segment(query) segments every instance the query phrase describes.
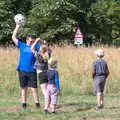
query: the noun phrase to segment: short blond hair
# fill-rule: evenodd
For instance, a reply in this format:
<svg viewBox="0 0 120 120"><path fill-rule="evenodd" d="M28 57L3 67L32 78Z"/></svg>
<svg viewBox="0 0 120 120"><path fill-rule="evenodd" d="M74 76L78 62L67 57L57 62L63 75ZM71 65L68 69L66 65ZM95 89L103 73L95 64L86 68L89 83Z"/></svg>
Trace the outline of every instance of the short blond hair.
<svg viewBox="0 0 120 120"><path fill-rule="evenodd" d="M48 62L48 64L49 68L56 69L57 67L58 61L51 58Z"/></svg>
<svg viewBox="0 0 120 120"><path fill-rule="evenodd" d="M104 57L104 50L100 49L97 50L93 52L95 53L95 54L100 57Z"/></svg>

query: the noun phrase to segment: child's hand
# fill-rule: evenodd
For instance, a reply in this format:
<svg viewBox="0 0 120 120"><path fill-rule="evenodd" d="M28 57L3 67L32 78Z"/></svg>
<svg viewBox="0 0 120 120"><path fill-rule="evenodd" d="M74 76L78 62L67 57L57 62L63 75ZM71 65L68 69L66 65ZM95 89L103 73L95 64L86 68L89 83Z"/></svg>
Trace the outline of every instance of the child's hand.
<svg viewBox="0 0 120 120"><path fill-rule="evenodd" d="M37 42L41 40L40 38L36 38L35 42L36 41Z"/></svg>

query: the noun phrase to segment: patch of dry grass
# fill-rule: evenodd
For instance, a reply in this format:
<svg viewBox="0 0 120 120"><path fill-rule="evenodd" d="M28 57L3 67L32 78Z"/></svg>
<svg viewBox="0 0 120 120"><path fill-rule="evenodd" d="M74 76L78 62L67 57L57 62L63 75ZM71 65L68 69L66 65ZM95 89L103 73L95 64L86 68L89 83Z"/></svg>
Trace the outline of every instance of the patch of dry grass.
<svg viewBox="0 0 120 120"><path fill-rule="evenodd" d="M92 91L92 77L91 79L92 64L93 60L97 58L96 57L94 53L93 54L94 50L99 49L97 48L83 48L65 47L61 48L57 47L54 50L54 55L57 60L58 58L59 64L59 68L61 78L61 82L64 86L67 89L71 89L71 88L79 90L82 92L88 92ZM120 75L119 77L120 69L119 61L120 59L120 52L118 49L114 48L109 48L105 47L107 48L103 48L105 52L105 56L104 58L107 62L110 70L110 74L108 78L107 85L107 90L109 93L113 93L120 92L119 83L120 85Z"/></svg>
<svg viewBox="0 0 120 120"><path fill-rule="evenodd" d="M92 92L92 79L91 75L92 67L92 63L93 61L96 57L93 52L93 51L97 49L98 48L75 48L71 46L67 46L65 47L57 47L53 48L53 58L57 59L59 63L58 65L58 69L60 76L60 80L62 89L64 90L68 90L79 91L84 93L87 92ZM16 69L17 61L19 53L17 49L18 48L0 48L0 89L3 91L9 90L13 91L19 88L18 86L19 86L17 74ZM106 91L110 93L119 93L120 91L120 86L119 88L120 80L120 75L119 77L120 69L119 61L120 59L120 52L118 49L114 48L110 48L104 47L106 48L103 48L105 52L105 56L104 58L108 63L108 64L110 71L110 75L108 78Z"/></svg>

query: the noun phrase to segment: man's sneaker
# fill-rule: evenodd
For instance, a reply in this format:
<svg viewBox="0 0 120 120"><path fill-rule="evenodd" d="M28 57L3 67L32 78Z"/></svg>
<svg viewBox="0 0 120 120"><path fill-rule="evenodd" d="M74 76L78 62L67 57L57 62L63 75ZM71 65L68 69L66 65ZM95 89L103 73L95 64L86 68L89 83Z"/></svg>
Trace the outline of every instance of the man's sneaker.
<svg viewBox="0 0 120 120"><path fill-rule="evenodd" d="M50 113L55 114L57 113L54 111Z"/></svg>
<svg viewBox="0 0 120 120"><path fill-rule="evenodd" d="M100 105L101 107L102 110L104 107L104 105L103 104Z"/></svg>
<svg viewBox="0 0 120 120"><path fill-rule="evenodd" d="M96 110L101 110L105 107L102 105L98 106L97 105Z"/></svg>
<svg viewBox="0 0 120 120"><path fill-rule="evenodd" d="M22 110L25 110L27 108L27 104L26 103L22 103Z"/></svg>
<svg viewBox="0 0 120 120"><path fill-rule="evenodd" d="M46 109L44 110L45 114L49 114L49 111Z"/></svg>

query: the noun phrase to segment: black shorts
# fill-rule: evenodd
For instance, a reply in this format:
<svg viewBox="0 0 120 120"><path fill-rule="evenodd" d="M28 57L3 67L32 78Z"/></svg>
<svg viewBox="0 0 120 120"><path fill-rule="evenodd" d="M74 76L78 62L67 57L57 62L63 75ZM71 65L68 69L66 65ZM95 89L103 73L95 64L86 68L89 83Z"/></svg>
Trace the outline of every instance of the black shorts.
<svg viewBox="0 0 120 120"><path fill-rule="evenodd" d="M39 73L39 84L45 83L49 82L48 81L47 71L46 70Z"/></svg>
<svg viewBox="0 0 120 120"><path fill-rule="evenodd" d="M21 89L22 88L27 87L37 88L37 76L36 72L30 72L18 71L19 78L20 84Z"/></svg>

